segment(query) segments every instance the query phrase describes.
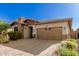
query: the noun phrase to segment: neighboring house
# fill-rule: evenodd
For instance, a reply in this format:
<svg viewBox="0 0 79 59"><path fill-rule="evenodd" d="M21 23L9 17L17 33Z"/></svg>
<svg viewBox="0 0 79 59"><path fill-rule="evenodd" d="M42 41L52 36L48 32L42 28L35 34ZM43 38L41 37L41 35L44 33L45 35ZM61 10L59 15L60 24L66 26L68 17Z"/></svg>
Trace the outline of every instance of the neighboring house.
<svg viewBox="0 0 79 59"><path fill-rule="evenodd" d="M76 30L75 32L72 28L71 33L71 37L72 39L76 39Z"/></svg>

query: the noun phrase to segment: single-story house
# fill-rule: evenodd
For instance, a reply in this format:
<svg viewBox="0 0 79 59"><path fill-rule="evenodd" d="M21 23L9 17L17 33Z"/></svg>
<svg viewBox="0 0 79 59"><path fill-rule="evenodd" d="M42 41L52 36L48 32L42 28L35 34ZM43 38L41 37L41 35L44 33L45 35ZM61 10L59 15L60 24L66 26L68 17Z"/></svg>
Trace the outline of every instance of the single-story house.
<svg viewBox="0 0 79 59"><path fill-rule="evenodd" d="M22 18L18 18L18 21L15 21L11 23L11 27L12 25L13 30L20 31L23 35L24 38L31 38L35 37L33 38L43 39L47 39L58 40L62 40L66 39L71 38L71 33L70 35L72 28L72 18L68 18L60 19L51 20L40 22L35 20L29 19L25 19L21 17Z"/></svg>
<svg viewBox="0 0 79 59"><path fill-rule="evenodd" d="M70 38L70 34L72 25L72 18L67 18L63 19L57 19L49 21L42 22L35 25L33 25L33 28L36 30L32 32L35 32L36 36L36 38L43 39L48 39L57 40L61 40L65 39Z"/></svg>

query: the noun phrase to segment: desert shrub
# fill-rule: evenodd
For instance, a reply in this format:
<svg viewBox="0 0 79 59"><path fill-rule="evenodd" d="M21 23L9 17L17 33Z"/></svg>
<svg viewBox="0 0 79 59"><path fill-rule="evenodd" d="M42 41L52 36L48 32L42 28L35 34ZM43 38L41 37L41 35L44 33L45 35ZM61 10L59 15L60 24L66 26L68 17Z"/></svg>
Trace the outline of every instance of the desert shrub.
<svg viewBox="0 0 79 59"><path fill-rule="evenodd" d="M68 49L72 49L72 50L77 48L77 43L76 43L69 41L67 43L67 47Z"/></svg>
<svg viewBox="0 0 79 59"><path fill-rule="evenodd" d="M10 24L7 23L3 21L0 21L0 43L8 42L9 41L9 37L7 33L7 30L6 29L10 27Z"/></svg>
<svg viewBox="0 0 79 59"><path fill-rule="evenodd" d="M74 51L76 50L71 50L67 48L61 47L58 51L58 55L63 56L78 56L78 52Z"/></svg>
<svg viewBox="0 0 79 59"><path fill-rule="evenodd" d="M63 56L78 56L79 54L76 50L77 46L77 43L75 39L68 39L66 40L61 42L61 48L59 48L58 52L57 50L58 54L58 55Z"/></svg>
<svg viewBox="0 0 79 59"><path fill-rule="evenodd" d="M6 31L7 30L3 30L0 34L0 43L4 43L9 42L9 37Z"/></svg>
<svg viewBox="0 0 79 59"><path fill-rule="evenodd" d="M66 48L67 46L66 42L68 41L62 41L61 44L61 46Z"/></svg>
<svg viewBox="0 0 79 59"><path fill-rule="evenodd" d="M71 41L63 41L61 44L62 47L67 48L73 50L77 48L77 43L75 43Z"/></svg>
<svg viewBox="0 0 79 59"><path fill-rule="evenodd" d="M76 39L67 39L67 41L71 41L72 42L77 43Z"/></svg>
<svg viewBox="0 0 79 59"><path fill-rule="evenodd" d="M22 38L22 34L20 32L16 31L12 31L8 32L9 37L10 35L10 40L17 40Z"/></svg>

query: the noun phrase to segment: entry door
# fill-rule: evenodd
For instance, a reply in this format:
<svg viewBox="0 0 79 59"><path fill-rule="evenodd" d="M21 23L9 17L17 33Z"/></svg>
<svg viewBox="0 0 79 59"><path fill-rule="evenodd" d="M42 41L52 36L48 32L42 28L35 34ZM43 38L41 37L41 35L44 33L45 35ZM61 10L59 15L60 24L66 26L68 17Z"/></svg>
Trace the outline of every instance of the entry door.
<svg viewBox="0 0 79 59"><path fill-rule="evenodd" d="M33 32L33 27L29 27L29 31L30 29L29 34L30 38L33 38L32 34Z"/></svg>

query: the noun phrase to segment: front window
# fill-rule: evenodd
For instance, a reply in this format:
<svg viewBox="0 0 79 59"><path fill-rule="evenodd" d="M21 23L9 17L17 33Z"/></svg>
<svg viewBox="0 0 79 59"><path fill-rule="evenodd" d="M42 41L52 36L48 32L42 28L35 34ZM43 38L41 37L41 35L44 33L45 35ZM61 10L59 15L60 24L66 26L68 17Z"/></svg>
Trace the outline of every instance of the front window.
<svg viewBox="0 0 79 59"><path fill-rule="evenodd" d="M18 31L18 27L14 27L14 31Z"/></svg>
<svg viewBox="0 0 79 59"><path fill-rule="evenodd" d="M67 28L68 30L68 26L67 25L63 27L65 31Z"/></svg>

